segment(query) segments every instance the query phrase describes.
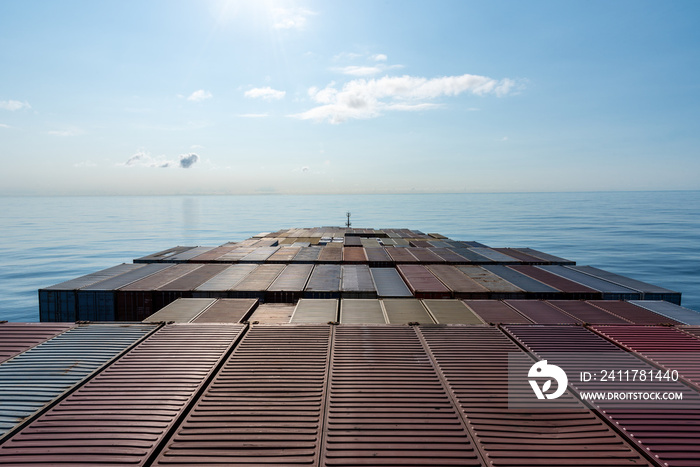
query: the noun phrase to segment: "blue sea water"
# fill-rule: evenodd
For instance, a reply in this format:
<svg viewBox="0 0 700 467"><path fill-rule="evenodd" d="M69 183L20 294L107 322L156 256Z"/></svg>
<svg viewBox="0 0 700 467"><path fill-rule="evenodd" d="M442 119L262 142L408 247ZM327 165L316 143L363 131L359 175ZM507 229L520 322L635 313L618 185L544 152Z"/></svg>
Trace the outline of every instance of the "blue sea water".
<svg viewBox="0 0 700 467"><path fill-rule="evenodd" d="M0 252L0 320L26 322L38 321L38 289L177 245L216 246L229 241L239 241L261 232L297 227L344 225L346 211L351 211L353 228L408 228L441 233L453 239L478 241L493 247L528 247L576 261L580 265L590 265L682 292L684 306L700 311L700 191L677 191L672 192L620 192L484 194L332 195L314 195L94 197L2 197Z"/></svg>

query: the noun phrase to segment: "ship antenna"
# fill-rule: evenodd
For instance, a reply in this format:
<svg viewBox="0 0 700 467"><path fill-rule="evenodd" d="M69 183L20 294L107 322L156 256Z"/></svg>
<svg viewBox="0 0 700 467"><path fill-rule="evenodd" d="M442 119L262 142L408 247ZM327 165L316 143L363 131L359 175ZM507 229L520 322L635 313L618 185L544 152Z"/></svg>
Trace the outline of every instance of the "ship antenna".
<svg viewBox="0 0 700 467"><path fill-rule="evenodd" d="M351 214L348 210L348 212L346 212L347 219L346 223L346 227L349 228L350 228L351 224L350 219Z"/></svg>

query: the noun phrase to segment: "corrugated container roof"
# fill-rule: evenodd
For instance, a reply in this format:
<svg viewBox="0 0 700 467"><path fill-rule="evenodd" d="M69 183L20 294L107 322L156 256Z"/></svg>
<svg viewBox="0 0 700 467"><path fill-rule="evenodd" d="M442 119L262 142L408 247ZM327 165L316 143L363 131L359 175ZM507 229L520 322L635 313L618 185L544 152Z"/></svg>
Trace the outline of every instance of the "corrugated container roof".
<svg viewBox="0 0 700 467"><path fill-rule="evenodd" d="M268 247L258 247L253 251L247 255L243 257L240 261L244 262L251 261L264 261L266 260L277 251L281 247L275 246L270 246Z"/></svg>
<svg viewBox="0 0 700 467"><path fill-rule="evenodd" d="M199 286L211 279L231 266L224 264L205 264L200 267L172 281L157 288L157 290L164 291L190 291L194 290Z"/></svg>
<svg viewBox="0 0 700 467"><path fill-rule="evenodd" d="M266 261L285 261L287 262L292 260L300 251L301 247L287 246L282 246L272 255Z"/></svg>
<svg viewBox="0 0 700 467"><path fill-rule="evenodd" d="M505 303L509 305L536 324L571 324L582 323L582 321L577 319L544 301L534 300L506 300Z"/></svg>
<svg viewBox="0 0 700 467"><path fill-rule="evenodd" d="M476 265L458 265L457 269L490 292L505 293L517 293L524 291L494 273Z"/></svg>
<svg viewBox="0 0 700 467"><path fill-rule="evenodd" d="M548 272L534 266L521 265L519 266L510 266L510 268L516 271L529 276L539 281L556 288L566 293L577 294L601 294L598 291L586 286L577 283Z"/></svg>
<svg viewBox="0 0 700 467"><path fill-rule="evenodd" d="M302 247L298 253L294 257L291 261L298 262L315 262L318 258L320 254L323 247L316 246Z"/></svg>
<svg viewBox="0 0 700 467"><path fill-rule="evenodd" d="M432 252L439 256L449 263L464 263L469 261L465 258L456 253L453 249L449 248L433 248Z"/></svg>
<svg viewBox="0 0 700 467"><path fill-rule="evenodd" d="M0 448L0 463L7 465L16 463L90 465L144 465L209 376L244 328L240 325L172 325L160 329L86 384L25 428Z"/></svg>
<svg viewBox="0 0 700 467"><path fill-rule="evenodd" d="M119 289L129 284L137 281L156 273L174 266L173 264L163 263L157 263L153 264L146 264L141 267L90 285L81 288L80 291L109 291Z"/></svg>
<svg viewBox="0 0 700 467"><path fill-rule="evenodd" d="M450 247L450 244L445 242L446 241L438 240L432 240L428 241L429 245L434 249L437 248L441 248L441 249Z"/></svg>
<svg viewBox="0 0 700 467"><path fill-rule="evenodd" d="M191 322L198 323L239 323L259 304L257 299L244 299L218 299L208 308L207 308Z"/></svg>
<svg viewBox="0 0 700 467"><path fill-rule="evenodd" d="M419 299L385 299L381 301L384 308L388 323L393 324L400 324L419 323L424 324L429 323L433 323L434 321Z"/></svg>
<svg viewBox="0 0 700 467"><path fill-rule="evenodd" d="M462 257L464 257L467 261L479 264L493 264L494 262L493 260L477 253L471 249L466 247L461 248L455 248L454 252Z"/></svg>
<svg viewBox="0 0 700 467"><path fill-rule="evenodd" d="M319 459L322 420L330 347L330 326L264 326L254 325L246 334L209 386L171 438L153 465L187 464L200 466L215 465L286 465L297 464L318 465Z"/></svg>
<svg viewBox="0 0 700 467"><path fill-rule="evenodd" d="M47 340L72 328L74 324L32 323L0 323L0 363L1 363Z"/></svg>
<svg viewBox="0 0 700 467"><path fill-rule="evenodd" d="M335 331L326 420L323 425L325 442L320 465L350 466L409 465L439 466L450 465L483 465L475 450L467 430L422 344L412 327L366 326L340 325Z"/></svg>
<svg viewBox="0 0 700 467"><path fill-rule="evenodd" d="M506 264L512 264L519 263L522 262L518 259L499 252L495 250L490 248L478 247L470 247L469 249L473 252L490 259L496 262Z"/></svg>
<svg viewBox="0 0 700 467"><path fill-rule="evenodd" d="M681 324L680 322L625 301L597 300L592 300L587 302L610 313L630 321L635 324L647 324L651 325L660 324Z"/></svg>
<svg viewBox="0 0 700 467"><path fill-rule="evenodd" d="M658 314L671 318L684 324L695 325L700 325L700 313L696 311L686 308L664 301L634 300L630 300L629 302Z"/></svg>
<svg viewBox="0 0 700 467"><path fill-rule="evenodd" d="M381 297L412 297L412 294L408 287L395 268L369 268L376 287L378 296Z"/></svg>
<svg viewBox="0 0 700 467"><path fill-rule="evenodd" d="M115 266L93 273L89 274L70 280L42 289L40 290L76 290L119 275L131 271L144 267L144 264L127 264L126 263Z"/></svg>
<svg viewBox="0 0 700 467"><path fill-rule="evenodd" d="M419 262L417 258L411 254L410 250L413 248L390 247L392 248L386 248L386 251L396 263L415 263Z"/></svg>
<svg viewBox="0 0 700 467"><path fill-rule="evenodd" d="M597 277L601 278L610 282L624 286L641 292L648 293L673 294L678 293L668 289L650 284L627 277L616 274L590 266L566 266L572 269L578 271Z"/></svg>
<svg viewBox="0 0 700 467"><path fill-rule="evenodd" d="M284 303L263 303L258 306L248 320L252 323L258 322L262 324L280 324L289 323L295 308L295 305Z"/></svg>
<svg viewBox="0 0 700 467"><path fill-rule="evenodd" d="M267 290L270 291L303 291L314 267L312 264L291 264L286 266L284 270L279 275Z"/></svg>
<svg viewBox="0 0 700 467"><path fill-rule="evenodd" d="M214 261L225 254L230 252L236 248L237 248L237 244L226 244L212 249L206 252L194 257L189 260L191 262L203 262Z"/></svg>
<svg viewBox="0 0 700 467"><path fill-rule="evenodd" d="M365 252L365 247L344 247L343 250L343 262L360 262L367 263L367 256Z"/></svg>
<svg viewBox="0 0 700 467"><path fill-rule="evenodd" d="M294 323L325 323L337 321L338 307L338 299L300 299L289 322Z"/></svg>
<svg viewBox="0 0 700 467"><path fill-rule="evenodd" d="M641 298L638 292L632 289L618 285L602 279L588 275L561 265L547 265L545 266L536 266L546 271L576 282L605 293L610 293L628 295L632 298Z"/></svg>
<svg viewBox="0 0 700 467"><path fill-rule="evenodd" d="M626 348L641 355L648 360L670 371L677 370L684 379L700 390L700 339L673 328L656 326L599 326L592 326L593 330Z"/></svg>
<svg viewBox="0 0 700 467"><path fill-rule="evenodd" d="M315 292L331 292L340 290L340 281L341 269L340 265L330 264L321 264L315 266L310 278L306 286L305 290Z"/></svg>
<svg viewBox="0 0 700 467"><path fill-rule="evenodd" d="M625 384L622 388L640 392L655 391L682 392L682 400L666 405L648 400L626 406L615 400L587 401L592 406L598 408L600 415L606 417L629 442L653 458L657 455L660 465L679 466L690 466L698 463L698 440L700 436L700 420L697 409L688 409L700 405L700 394L679 382L647 382L638 380ZM577 391L608 391L612 389L609 384L597 380L583 381L579 376L581 371L598 371L591 367L591 354L603 352L609 368L643 371L657 370L631 353L621 349L602 337L580 326L532 326L510 325L505 328L522 345L541 359L553 360L569 374L569 385Z"/></svg>
<svg viewBox="0 0 700 467"><path fill-rule="evenodd" d="M122 291L152 291L191 272L204 266L201 264L177 264L172 267L159 272L125 286L120 289Z"/></svg>
<svg viewBox="0 0 700 467"><path fill-rule="evenodd" d="M377 238L361 238L361 243L364 248L381 248L381 246Z"/></svg>
<svg viewBox="0 0 700 467"><path fill-rule="evenodd" d="M462 301L458 300L430 299L426 299L422 302L432 316L436 323L443 324L484 324L484 322L467 307Z"/></svg>
<svg viewBox="0 0 700 467"><path fill-rule="evenodd" d="M242 258L255 251L255 247L247 246L243 246L237 243L236 248L224 254L217 258L217 261L234 262L240 261Z"/></svg>
<svg viewBox="0 0 700 467"><path fill-rule="evenodd" d="M200 255L215 249L215 247L210 247L198 246L176 254L172 256L167 260L172 261L186 261L190 259L194 258Z"/></svg>
<svg viewBox="0 0 700 467"><path fill-rule="evenodd" d="M262 264L252 272L230 289L236 291L265 291L274 281L285 268L285 264Z"/></svg>
<svg viewBox="0 0 700 467"><path fill-rule="evenodd" d="M379 300L375 299L342 299L340 303L340 318L339 320L341 324L385 324L386 320L383 309Z"/></svg>
<svg viewBox="0 0 700 467"><path fill-rule="evenodd" d="M556 466L603 465L608 466L649 465L642 456L593 413L567 391L559 399L548 401L552 408L519 410L509 408L508 362L511 358L527 364L533 361L522 350L496 328L472 326L449 326L445 327L421 327L417 329L423 337L442 377L468 424L470 433L489 465L498 466L528 465L537 466ZM531 391L523 377L521 391Z"/></svg>
<svg viewBox="0 0 700 467"><path fill-rule="evenodd" d="M318 258L319 261L338 262L342 261L343 248L339 248L335 246L326 245L322 250ZM334 243L330 245L335 245Z"/></svg>
<svg viewBox="0 0 700 467"><path fill-rule="evenodd" d="M455 292L481 293L485 295L488 290L463 273L461 270L454 266L448 265L430 265L426 267L445 285Z"/></svg>
<svg viewBox="0 0 700 467"><path fill-rule="evenodd" d="M428 297L418 297L421 298L450 298L451 294L449 289L441 282L425 267L421 265L398 265L397 269L405 281L412 293L417 297L422 294L427 294L442 295L439 297L432 296Z"/></svg>
<svg viewBox="0 0 700 467"><path fill-rule="evenodd" d="M150 316L143 320L143 322L157 323L162 322L189 323L207 308L213 304L216 299L204 298L179 298Z"/></svg>
<svg viewBox="0 0 700 467"><path fill-rule="evenodd" d="M500 265L482 265L483 268L495 274L510 283L527 292L540 293L558 293L560 291L528 276L520 273L506 266Z"/></svg>
<svg viewBox="0 0 700 467"><path fill-rule="evenodd" d="M582 323L607 324L629 324L632 322L622 318L611 314L584 301L572 300L550 300L549 303L554 306L573 316Z"/></svg>
<svg viewBox="0 0 700 467"><path fill-rule="evenodd" d="M177 246L172 248L171 248L136 259L134 259L134 262L153 262L166 260L170 260L172 256L179 254L196 247L192 246Z"/></svg>
<svg viewBox="0 0 700 467"><path fill-rule="evenodd" d="M0 438L19 424L25 421L106 364L133 344L155 329L153 325L135 324L93 324L77 326L24 352L0 364L0 402Z"/></svg>
<svg viewBox="0 0 700 467"><path fill-rule="evenodd" d="M369 292L376 293L375 287L371 276L369 267L366 265L342 265L341 270L341 291L360 292Z"/></svg>
<svg viewBox="0 0 700 467"><path fill-rule="evenodd" d="M516 248L516 250L534 257L540 258L551 263L575 265L575 262L559 257L539 251L534 249L528 248Z"/></svg>
<svg viewBox="0 0 700 467"><path fill-rule="evenodd" d="M502 323L530 323L530 321L512 308L500 301L492 300L464 300L464 303L476 314L486 322L495 324Z"/></svg>
<svg viewBox="0 0 700 467"><path fill-rule="evenodd" d="M365 252L367 256L368 261L371 262L378 263L376 262L392 263L394 262L387 252L385 248L373 248L369 249L366 249Z"/></svg>
<svg viewBox="0 0 700 467"><path fill-rule="evenodd" d="M362 245L360 237L345 235L344 240L344 244L345 246L354 247L359 247Z"/></svg>
<svg viewBox="0 0 700 467"><path fill-rule="evenodd" d="M225 291L229 290L250 274L253 271L259 266L257 264L234 264L213 277L196 288L195 291Z"/></svg>
<svg viewBox="0 0 700 467"><path fill-rule="evenodd" d="M409 250L420 262L425 263L444 263L445 259L435 253L429 248L414 247Z"/></svg>
<svg viewBox="0 0 700 467"><path fill-rule="evenodd" d="M548 262L542 259L525 253L516 249L510 248L493 248L494 251L501 253L513 258L517 259L526 263L545 263Z"/></svg>
<svg viewBox="0 0 700 467"><path fill-rule="evenodd" d="M431 244L427 241L429 240L421 239L414 239L409 241L409 243L412 247L425 248L430 248Z"/></svg>

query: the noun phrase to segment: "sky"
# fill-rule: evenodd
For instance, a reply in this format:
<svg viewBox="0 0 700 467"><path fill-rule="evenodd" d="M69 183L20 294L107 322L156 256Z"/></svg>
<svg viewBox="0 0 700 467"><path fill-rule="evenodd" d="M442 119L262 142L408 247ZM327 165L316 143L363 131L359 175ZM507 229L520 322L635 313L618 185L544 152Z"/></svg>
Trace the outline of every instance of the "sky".
<svg viewBox="0 0 700 467"><path fill-rule="evenodd" d="M700 1L595 0L507 1L322 0L228 0L80 1L0 0L0 195L183 194L525 192L624 190L698 190L700 181Z"/></svg>

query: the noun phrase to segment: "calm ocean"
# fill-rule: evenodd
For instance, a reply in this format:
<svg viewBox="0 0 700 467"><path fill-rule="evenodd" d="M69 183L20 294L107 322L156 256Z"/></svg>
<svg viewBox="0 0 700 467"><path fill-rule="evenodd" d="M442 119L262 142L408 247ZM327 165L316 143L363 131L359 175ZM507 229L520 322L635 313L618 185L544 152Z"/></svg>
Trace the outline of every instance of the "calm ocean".
<svg viewBox="0 0 700 467"><path fill-rule="evenodd" d="M440 233L457 240L475 240L493 247L530 247L573 260L580 265L590 265L682 292L684 306L700 311L700 191L678 192L612 192L578 193L386 195L314 195L100 197L3 197L2 234L0 243L0 320L38 322L38 289L177 245L216 246L229 241L239 241L261 232L278 230L283 228L344 225L346 211L352 212L353 227L407 228Z"/></svg>

